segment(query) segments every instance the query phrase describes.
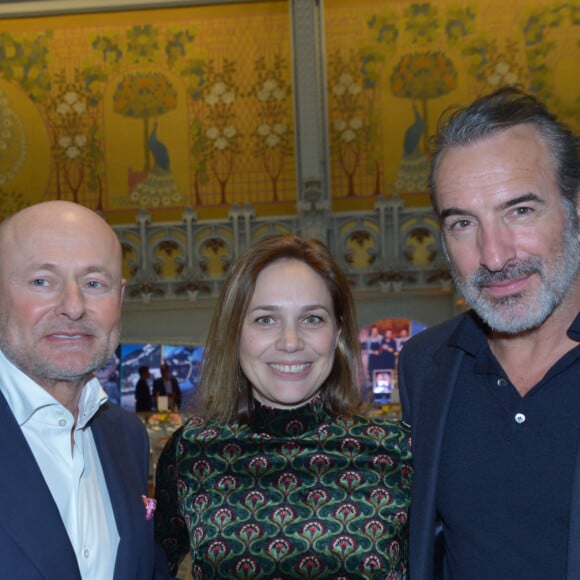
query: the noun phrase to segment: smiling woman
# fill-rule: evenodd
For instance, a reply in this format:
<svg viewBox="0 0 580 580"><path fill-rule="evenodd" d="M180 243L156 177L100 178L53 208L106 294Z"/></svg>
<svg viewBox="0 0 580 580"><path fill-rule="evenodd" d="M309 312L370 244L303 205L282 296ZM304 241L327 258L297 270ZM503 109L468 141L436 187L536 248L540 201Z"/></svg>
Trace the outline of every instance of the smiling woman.
<svg viewBox="0 0 580 580"><path fill-rule="evenodd" d="M254 399L273 407L286 408L296 407L312 399L321 387L331 371L340 331L338 324L334 317L331 295L322 278L311 268L303 262L293 259L280 259L266 267L258 276L255 290L243 323L240 342L240 364L245 375L250 383Z"/></svg>
<svg viewBox="0 0 580 580"><path fill-rule="evenodd" d="M255 578L326 577L340 578L369 577L407 578L407 517L411 478L409 434L402 425L365 416L361 393L362 369L353 299L346 278L322 242L286 235L263 238L231 267L216 308L207 343L200 387L200 415L189 420L169 441L158 463L156 529L157 539L164 547L173 573L187 552L191 555L193 577L232 578L250 570Z"/></svg>

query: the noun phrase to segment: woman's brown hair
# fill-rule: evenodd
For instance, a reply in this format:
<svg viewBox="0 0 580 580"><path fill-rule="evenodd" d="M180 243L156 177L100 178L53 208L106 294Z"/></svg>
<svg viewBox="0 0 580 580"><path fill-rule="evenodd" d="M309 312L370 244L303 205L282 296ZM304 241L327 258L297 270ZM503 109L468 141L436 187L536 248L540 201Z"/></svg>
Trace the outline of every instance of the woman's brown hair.
<svg viewBox="0 0 580 580"><path fill-rule="evenodd" d="M324 281L331 295L337 325L341 330L331 372L319 392L326 409L333 415L353 415L362 411L364 406L361 397L361 362L359 336L353 297L347 279L325 245L316 239L304 239L294 235L283 234L264 237L255 244L231 266L218 299L209 330L198 393L201 407L200 412L219 421L237 420L244 423L251 422L255 406L251 386L241 369L239 357L239 345L243 322L253 295L258 274L266 267L279 259L293 259L304 263L314 270Z"/></svg>

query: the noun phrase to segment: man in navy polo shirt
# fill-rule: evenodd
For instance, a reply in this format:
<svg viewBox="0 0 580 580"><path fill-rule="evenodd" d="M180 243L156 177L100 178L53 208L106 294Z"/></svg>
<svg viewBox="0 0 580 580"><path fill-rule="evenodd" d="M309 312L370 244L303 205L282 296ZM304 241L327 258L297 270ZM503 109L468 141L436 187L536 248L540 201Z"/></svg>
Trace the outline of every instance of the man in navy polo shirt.
<svg viewBox="0 0 580 580"><path fill-rule="evenodd" d="M580 467L578 443L580 439L580 255L579 226L580 166L577 137L535 98L513 88L504 88L454 112L442 125L436 138L430 185L433 205L439 220L443 245L455 283L472 310L408 340L399 358L399 380L405 420L412 425L415 476L410 521L410 580L571 580L580 578Z"/></svg>

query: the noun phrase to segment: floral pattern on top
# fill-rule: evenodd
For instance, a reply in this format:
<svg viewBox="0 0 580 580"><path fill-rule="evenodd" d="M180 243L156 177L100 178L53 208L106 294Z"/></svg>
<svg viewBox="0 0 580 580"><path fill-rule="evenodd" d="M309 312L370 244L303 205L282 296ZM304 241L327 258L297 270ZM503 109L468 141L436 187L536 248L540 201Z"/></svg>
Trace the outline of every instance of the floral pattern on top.
<svg viewBox="0 0 580 580"><path fill-rule="evenodd" d="M250 426L234 422L224 425L199 417L193 417L175 433L165 448L158 464L156 487L156 538L164 547L174 574L186 553L191 555L193 578L264 578L273 579L306 578L345 579L360 578L405 579L407 572L407 522L412 474L409 431L402 424L379 418L355 417L332 417L325 411L319 399L297 409L283 410L258 405L257 420Z"/></svg>

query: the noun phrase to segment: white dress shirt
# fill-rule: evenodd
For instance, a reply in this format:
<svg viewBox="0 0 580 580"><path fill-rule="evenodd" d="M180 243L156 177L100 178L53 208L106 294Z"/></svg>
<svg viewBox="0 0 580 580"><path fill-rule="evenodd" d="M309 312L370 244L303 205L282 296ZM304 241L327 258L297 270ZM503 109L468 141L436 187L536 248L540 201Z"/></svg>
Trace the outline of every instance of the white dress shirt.
<svg viewBox="0 0 580 580"><path fill-rule="evenodd" d="M84 386L79 403L78 420L73 432L75 446L71 446L71 433L74 423L73 415L51 395L11 363L0 350L0 390L6 399L32 451L60 513L75 553L83 580L100 580L113 578L119 537L114 515L105 479L93 435L87 424L108 397L97 379L93 379Z"/></svg>

